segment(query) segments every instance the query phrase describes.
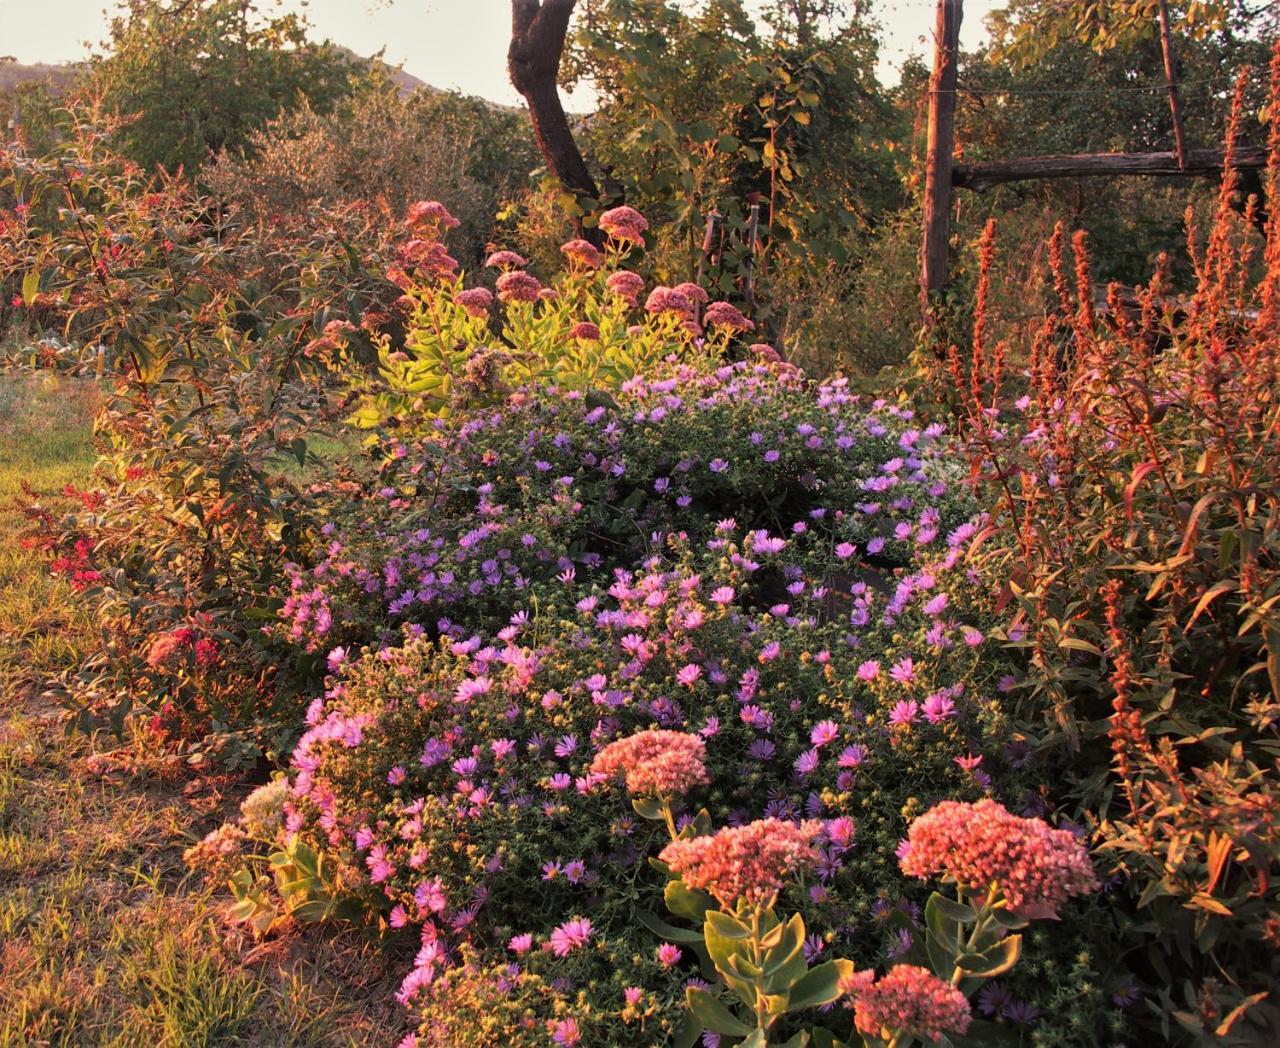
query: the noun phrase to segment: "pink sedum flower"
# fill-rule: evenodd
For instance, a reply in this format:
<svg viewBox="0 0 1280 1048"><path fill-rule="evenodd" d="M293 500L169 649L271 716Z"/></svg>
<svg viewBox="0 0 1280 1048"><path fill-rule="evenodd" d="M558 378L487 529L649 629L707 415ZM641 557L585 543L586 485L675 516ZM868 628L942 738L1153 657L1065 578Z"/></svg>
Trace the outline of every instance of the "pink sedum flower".
<svg viewBox="0 0 1280 1048"><path fill-rule="evenodd" d="M814 866L819 858L813 841L823 828L817 819L796 823L768 817L739 827L727 827L713 835L675 841L664 848L659 857L691 887L708 891L726 908L732 908L740 898L756 905L772 899L792 874Z"/></svg>
<svg viewBox="0 0 1280 1048"><path fill-rule="evenodd" d="M671 796L683 794L693 787L708 784L709 778L705 765L705 744L699 736L663 729L651 729L612 742L601 750L591 765L591 772L611 778L624 777L628 793L644 796Z"/></svg>
<svg viewBox="0 0 1280 1048"><path fill-rule="evenodd" d="M615 240L638 244L643 242L643 234L649 227L647 220L636 210L628 206L621 206L606 211L600 216L599 227Z"/></svg>
<svg viewBox="0 0 1280 1048"><path fill-rule="evenodd" d="M1000 804L988 799L973 803L946 801L938 804L913 822L898 855L903 872L921 879L943 874L966 888L983 891L998 883L1011 911L1030 917L1052 917L1068 898L1096 891L1099 885L1084 846L1067 830L1055 830L1041 819L1017 817Z"/></svg>
<svg viewBox="0 0 1280 1048"><path fill-rule="evenodd" d="M515 252L508 250L499 250L489 255L485 263L486 267L508 270L513 269L519 269L527 265L527 260Z"/></svg>
<svg viewBox="0 0 1280 1048"><path fill-rule="evenodd" d="M454 297L454 303L474 318L483 318L487 315L493 301L493 294L486 288L478 287L458 292Z"/></svg>
<svg viewBox="0 0 1280 1048"><path fill-rule="evenodd" d="M604 256L595 246L585 239L575 238L561 245L560 250L573 263L588 268L597 268L604 262Z"/></svg>
<svg viewBox="0 0 1280 1048"><path fill-rule="evenodd" d="M446 229L455 228L461 225L460 221L450 213L444 205L437 201L417 201L409 206L405 220L405 226L414 228L427 223L433 223Z"/></svg>
<svg viewBox="0 0 1280 1048"><path fill-rule="evenodd" d="M569 336L576 339L586 341L600 341L601 337L601 333L599 328L596 324L586 321L582 321L573 325L569 332Z"/></svg>
<svg viewBox="0 0 1280 1048"><path fill-rule="evenodd" d="M501 274L496 281L500 299L505 302L524 302L529 303L537 301L542 290L542 286L536 278L526 272L518 270L511 270Z"/></svg>
<svg viewBox="0 0 1280 1048"><path fill-rule="evenodd" d="M841 986L854 997L855 1025L862 1034L887 1039L915 1036L936 1044L944 1034L964 1035L972 1021L969 1001L961 992L926 969L915 965L901 964L892 968L876 981L870 972L857 972Z"/></svg>
<svg viewBox="0 0 1280 1048"><path fill-rule="evenodd" d="M753 322L744 316L738 308L727 302L717 301L707 305L704 315L704 323L711 327L718 327L734 332L743 332L753 330L755 326Z"/></svg>
<svg viewBox="0 0 1280 1048"><path fill-rule="evenodd" d="M632 306L637 306L639 293L644 289L644 279L637 274L626 270L618 270L610 275L606 280L605 284L610 292L626 301Z"/></svg>

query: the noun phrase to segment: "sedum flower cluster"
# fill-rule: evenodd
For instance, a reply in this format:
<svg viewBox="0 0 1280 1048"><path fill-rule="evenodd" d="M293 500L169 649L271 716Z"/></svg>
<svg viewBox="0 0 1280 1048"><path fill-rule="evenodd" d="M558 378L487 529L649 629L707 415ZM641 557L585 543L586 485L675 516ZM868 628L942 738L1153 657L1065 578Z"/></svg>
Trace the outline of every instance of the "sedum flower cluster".
<svg viewBox="0 0 1280 1048"><path fill-rule="evenodd" d="M901 868L910 876L926 878L942 875L965 887L983 893L996 884L1012 911L1030 916L1053 915L1068 898L1097 890L1098 882L1084 845L1068 830L1053 829L1041 819L1016 816L995 800L985 799L976 803L943 801L913 823L899 853Z"/></svg>
<svg viewBox="0 0 1280 1048"><path fill-rule="evenodd" d="M812 868L821 858L814 844L824 829L818 819L794 822L768 817L739 827L725 828L712 835L670 842L661 852L660 859L690 887L708 891L727 909L732 909L739 899L754 905L767 905L796 874Z"/></svg>
<svg viewBox="0 0 1280 1048"><path fill-rule="evenodd" d="M612 742L601 749L591 764L590 774L607 778L623 778L628 792L637 796L662 797L682 795L694 788L708 782L705 760L706 747L701 737L689 733L660 729L650 729Z"/></svg>

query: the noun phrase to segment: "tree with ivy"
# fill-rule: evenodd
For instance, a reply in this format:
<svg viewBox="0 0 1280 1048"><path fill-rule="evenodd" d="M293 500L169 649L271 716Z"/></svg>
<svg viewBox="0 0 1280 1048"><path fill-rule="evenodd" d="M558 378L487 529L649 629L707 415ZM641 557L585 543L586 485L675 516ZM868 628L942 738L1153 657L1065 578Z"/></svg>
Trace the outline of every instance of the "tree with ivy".
<svg viewBox="0 0 1280 1048"><path fill-rule="evenodd" d="M599 97L599 108L585 123L585 150L620 186L628 201L658 222L657 265L664 278L689 280L697 271L707 216L713 209L724 215L725 245L721 266L708 277L719 295L740 293L747 260L746 228L752 202L760 204L760 248L755 257L756 275L848 258L859 230L880 210L897 201L898 182L883 148L893 112L874 74L878 45L866 3L829 0L777 0L753 18L742 0L702 0L693 4L656 0L586 0L566 60L566 78L590 82Z"/></svg>
<svg viewBox="0 0 1280 1048"><path fill-rule="evenodd" d="M144 167L193 170L220 149L246 147L253 132L281 113L295 109L304 99L315 112L324 113L347 94L368 67L332 44L310 41L304 16L279 11L261 0L128 0L122 12L111 21L109 41L91 63L91 85L109 110L128 119L119 136L119 149Z"/></svg>

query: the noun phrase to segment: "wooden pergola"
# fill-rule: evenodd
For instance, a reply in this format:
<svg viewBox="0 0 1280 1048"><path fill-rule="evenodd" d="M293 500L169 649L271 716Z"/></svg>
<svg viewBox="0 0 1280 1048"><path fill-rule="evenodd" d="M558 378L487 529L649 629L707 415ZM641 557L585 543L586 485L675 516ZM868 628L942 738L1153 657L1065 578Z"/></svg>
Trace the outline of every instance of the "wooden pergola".
<svg viewBox="0 0 1280 1048"><path fill-rule="evenodd" d="M920 304L925 326L933 324L937 299L946 286L948 277L950 218L954 190L960 188L981 192L997 185L1017 181L1085 177L1161 176L1218 177L1224 165L1223 150L1187 148L1166 0L1158 1L1158 15L1166 85L1173 123L1174 149L1166 152L1045 155L968 165L954 164L954 125L958 83L959 31L963 15L962 0L937 0L934 61L929 93L929 114L924 201L924 227L921 253ZM1262 168L1268 162L1265 148L1236 149L1232 161L1236 168Z"/></svg>

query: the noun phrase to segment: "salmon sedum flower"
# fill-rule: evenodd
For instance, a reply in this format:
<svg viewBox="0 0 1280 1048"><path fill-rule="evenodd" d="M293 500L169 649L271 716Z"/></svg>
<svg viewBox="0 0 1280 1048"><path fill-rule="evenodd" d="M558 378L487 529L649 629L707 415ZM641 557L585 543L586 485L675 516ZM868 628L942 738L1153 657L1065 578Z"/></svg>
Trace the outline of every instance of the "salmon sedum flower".
<svg viewBox="0 0 1280 1048"><path fill-rule="evenodd" d="M707 891L727 909L732 909L740 899L751 905L768 905L793 875L815 865L819 857L814 843L823 826L817 819L794 822L765 817L742 826L725 828L712 835L674 841L666 846L659 856L689 887Z"/></svg>

